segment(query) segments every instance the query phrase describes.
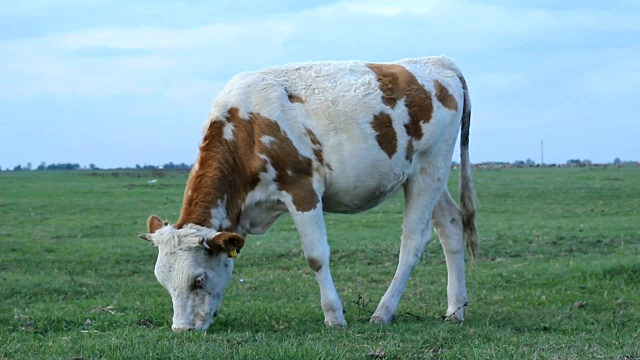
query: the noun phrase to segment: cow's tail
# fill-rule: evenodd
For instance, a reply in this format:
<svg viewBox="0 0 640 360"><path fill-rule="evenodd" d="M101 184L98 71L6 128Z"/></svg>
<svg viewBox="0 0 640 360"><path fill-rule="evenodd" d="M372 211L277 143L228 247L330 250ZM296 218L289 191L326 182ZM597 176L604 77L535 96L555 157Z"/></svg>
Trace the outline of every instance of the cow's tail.
<svg viewBox="0 0 640 360"><path fill-rule="evenodd" d="M465 80L462 74L458 73L464 92L463 110L461 124L460 157L461 155L460 178L459 191L462 216L464 239L467 249L474 259L478 250L478 244L477 233L475 224L476 204L477 200L474 183L472 175L472 166L469 156L469 137L471 114L471 106L468 88Z"/></svg>

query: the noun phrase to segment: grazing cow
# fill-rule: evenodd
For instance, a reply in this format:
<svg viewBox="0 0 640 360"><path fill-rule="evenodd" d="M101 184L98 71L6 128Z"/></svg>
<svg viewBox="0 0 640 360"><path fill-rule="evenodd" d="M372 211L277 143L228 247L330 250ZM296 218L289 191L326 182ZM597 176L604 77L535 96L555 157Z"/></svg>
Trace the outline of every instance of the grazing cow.
<svg viewBox="0 0 640 360"><path fill-rule="evenodd" d="M342 304L333 282L329 267L329 250L323 212L358 213L378 205L402 187L405 195L405 207L398 266L394 277L370 321L388 324L394 317L410 275L432 237L431 226L435 227L443 247L448 273L448 321L462 321L466 298L464 248L475 254L477 243L475 224L475 196L468 150L470 118L470 102L466 82L453 61L441 56L384 63L366 63L354 61L305 63L240 74L231 79L215 101L206 124L199 154L187 181L180 218L173 226L152 215L147 222L148 232L139 235L159 248L155 270L156 279L169 291L173 301L173 331L209 329L231 276L234 258L244 245L246 234L264 234L282 213L289 211L299 232L304 254L319 283L322 308L327 326L346 326ZM460 210L446 188L459 127L461 131Z"/></svg>

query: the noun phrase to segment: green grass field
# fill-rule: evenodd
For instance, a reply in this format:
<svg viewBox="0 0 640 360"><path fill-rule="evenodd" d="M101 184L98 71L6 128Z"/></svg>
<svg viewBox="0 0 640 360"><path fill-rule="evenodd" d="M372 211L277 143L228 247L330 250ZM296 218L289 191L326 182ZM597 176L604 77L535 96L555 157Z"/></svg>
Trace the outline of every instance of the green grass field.
<svg viewBox="0 0 640 360"><path fill-rule="evenodd" d="M315 277L306 264L295 229L288 216L283 216L266 236L249 238L236 264L233 277L216 320L207 333L171 333L171 299L152 274L157 251L135 235L145 230L145 220L151 212L175 222L179 214L186 173L167 173L154 184L146 183L154 174L131 172L0 172L0 359L378 359L640 359L640 168L628 167L619 169L514 169L474 171L479 200L480 257L467 265L469 304L464 324L446 324L440 319L446 308L446 272L443 255L436 237L428 248L405 293L395 323L385 327L366 322L392 278L397 262L403 201L401 194L374 210L356 216L327 215L334 280L345 305L349 326L344 329L325 329ZM449 182L453 190L457 187L457 172Z"/></svg>

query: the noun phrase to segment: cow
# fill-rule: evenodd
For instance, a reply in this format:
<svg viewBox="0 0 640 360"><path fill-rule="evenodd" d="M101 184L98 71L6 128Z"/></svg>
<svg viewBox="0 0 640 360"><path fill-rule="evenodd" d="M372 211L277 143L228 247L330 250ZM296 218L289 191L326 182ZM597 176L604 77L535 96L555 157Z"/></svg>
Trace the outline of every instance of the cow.
<svg viewBox="0 0 640 360"><path fill-rule="evenodd" d="M305 258L317 279L325 325L332 327L346 326L343 306L330 273L330 253L323 212L354 214L373 208L402 188L405 200L399 260L393 280L370 319L372 323L386 324L392 321L411 273L432 237L432 226L437 233L443 248L448 274L446 320L463 321L467 298L465 280L465 247L473 257L478 249L475 224L476 198L469 157L470 97L465 79L453 61L443 55L381 63L354 61L331 61L300 63L237 74L231 79L216 98L204 127L198 156L187 180L180 216L174 225L152 215L147 219L147 232L138 235L159 249L154 275L171 296L174 310L172 331L207 330L212 322L231 277L235 258L244 246L246 236L264 234L283 212L289 212L299 233ZM446 189L453 153L460 131L460 208Z"/></svg>

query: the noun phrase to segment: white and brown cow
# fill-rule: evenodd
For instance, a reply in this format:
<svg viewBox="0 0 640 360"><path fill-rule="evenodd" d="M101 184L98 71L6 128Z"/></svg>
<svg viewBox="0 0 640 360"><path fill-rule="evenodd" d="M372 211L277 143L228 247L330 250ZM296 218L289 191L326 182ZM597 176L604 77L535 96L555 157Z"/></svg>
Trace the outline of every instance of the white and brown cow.
<svg viewBox="0 0 640 360"><path fill-rule="evenodd" d="M329 265L330 255L323 212L358 213L378 205L402 187L405 195L405 209L398 266L394 277L370 321L387 324L393 319L409 277L431 239L433 224L442 244L448 271L448 298L447 319L461 322L466 301L464 250L465 244L472 254L476 252L475 199L468 148L470 117L470 101L465 80L453 61L445 57L429 57L386 63L366 63L354 61L304 63L240 74L231 79L215 101L206 124L199 154L187 182L180 219L172 226L152 215L148 220L148 233L139 235L159 248L155 270L156 279L169 291L174 303L173 330L207 330L231 278L233 259L244 245L246 234L264 234L282 213L289 211L299 232L305 256L319 283L322 308L327 326L345 326L343 306L333 282ZM446 188L459 127L461 131L460 210Z"/></svg>

